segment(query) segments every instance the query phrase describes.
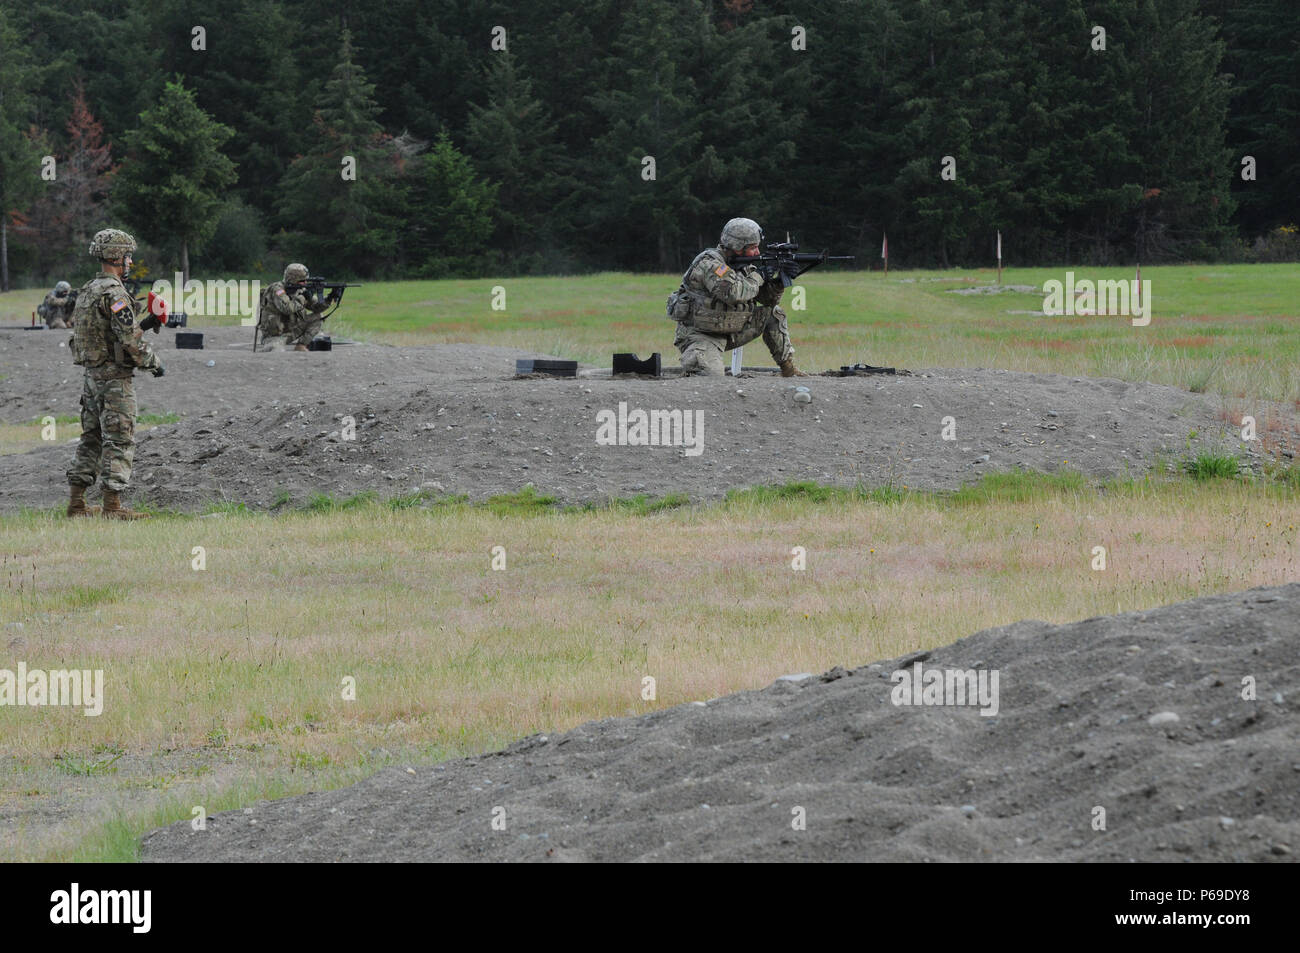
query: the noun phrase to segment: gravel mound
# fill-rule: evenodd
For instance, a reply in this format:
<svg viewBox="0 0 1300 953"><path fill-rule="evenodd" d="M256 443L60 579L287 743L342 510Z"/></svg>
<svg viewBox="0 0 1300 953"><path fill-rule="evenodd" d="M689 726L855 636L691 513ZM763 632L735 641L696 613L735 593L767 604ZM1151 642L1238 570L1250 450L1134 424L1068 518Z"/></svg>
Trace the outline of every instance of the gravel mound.
<svg viewBox="0 0 1300 953"><path fill-rule="evenodd" d="M202 833L182 821L144 837L143 858L149 861L812 860L829 861L1293 861L1300 846L1300 643L1300 583L1060 625L1029 621L982 631L942 648L847 671L779 679L767 688L632 717L592 722L560 736L531 736L497 753L439 765L390 769L348 788L275 801L212 816ZM974 706L895 706L893 671L930 668L998 672L997 715L987 716ZM1246 678L1254 680L1255 700L1242 699Z"/></svg>
<svg viewBox="0 0 1300 953"><path fill-rule="evenodd" d="M139 379L136 394L145 411L182 413L186 418L139 434L131 499L192 512L218 502L242 502L254 509L307 501L313 493L401 495L417 490L465 494L474 500L532 485L568 504L632 495L682 493L700 502L719 498L733 487L811 480L832 484L954 489L988 471L1077 469L1096 479L1139 473L1209 449L1241 455L1247 468L1259 469L1263 451L1238 439L1237 422L1216 397L1150 384L990 370L919 369L912 376L800 379L811 391L811 403L793 401L795 383L773 376L709 379L514 379L514 360L531 352L463 345L397 348L362 344L325 353L251 353L244 329L208 329L209 347L202 351L163 350L167 377ZM81 381L47 332L9 332L0 368L0 404L9 423L76 410ZM60 504L65 494L62 477L74 450L64 442L21 454L0 455L0 512ZM628 411L680 411L703 424L698 454L689 446L604 445L597 442L599 414L619 414L620 404ZM1291 442L1298 420L1288 407L1259 407L1282 427L1281 443Z"/></svg>

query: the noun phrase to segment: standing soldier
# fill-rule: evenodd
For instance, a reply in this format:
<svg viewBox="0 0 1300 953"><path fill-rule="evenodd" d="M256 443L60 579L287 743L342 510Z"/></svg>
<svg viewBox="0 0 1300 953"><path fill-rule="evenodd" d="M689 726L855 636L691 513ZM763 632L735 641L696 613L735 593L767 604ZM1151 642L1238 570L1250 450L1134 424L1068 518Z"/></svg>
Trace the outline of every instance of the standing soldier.
<svg viewBox="0 0 1300 953"><path fill-rule="evenodd" d="M71 344L75 364L85 367L81 408L81 437L72 467L66 473L71 490L68 517L92 515L84 500L85 491L100 477L103 485L103 517L135 520L147 515L122 507L120 495L130 483L134 446L134 430L137 408L133 384L133 368L149 369L156 378L164 374L162 363L142 337L142 330L135 321L137 302L127 293L121 278L129 270L136 243L130 234L113 228L96 232L88 252L101 261L101 272L79 290L73 314L73 336Z"/></svg>
<svg viewBox="0 0 1300 953"><path fill-rule="evenodd" d="M285 268L282 281L274 283L264 289L260 297L258 326L263 338L285 335L287 344L294 344L293 351L308 351L311 340L321 331L323 320L319 314L327 308L328 302L323 298L312 299L307 295L304 283L309 273L306 265L291 263Z"/></svg>
<svg viewBox="0 0 1300 953"><path fill-rule="evenodd" d="M59 281L51 292L47 293L41 306L37 309L38 315L44 319L47 328L71 328L71 315L75 299L71 294L71 289L69 283L65 281Z"/></svg>
<svg viewBox="0 0 1300 953"><path fill-rule="evenodd" d="M744 265L743 258L758 256L763 231L754 220L736 217L725 224L718 247L705 249L691 263L677 292L668 298L668 316L679 322L674 343L681 354L681 366L684 374L723 375L723 353L762 336L783 377L807 376L795 367L785 313L778 305L784 290L779 280L765 282L752 265Z"/></svg>

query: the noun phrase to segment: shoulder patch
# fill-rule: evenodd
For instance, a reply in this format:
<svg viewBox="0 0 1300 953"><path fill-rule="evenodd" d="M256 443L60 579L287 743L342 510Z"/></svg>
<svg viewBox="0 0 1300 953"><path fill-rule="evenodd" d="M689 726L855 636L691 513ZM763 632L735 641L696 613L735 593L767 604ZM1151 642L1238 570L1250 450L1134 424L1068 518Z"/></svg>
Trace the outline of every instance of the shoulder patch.
<svg viewBox="0 0 1300 953"><path fill-rule="evenodd" d="M115 314L119 312L124 308L125 308L127 303L125 299L120 299L111 305L110 310Z"/></svg>
<svg viewBox="0 0 1300 953"><path fill-rule="evenodd" d="M285 288L280 288L276 289L276 294L282 296L286 294Z"/></svg>
<svg viewBox="0 0 1300 953"><path fill-rule="evenodd" d="M730 269L726 264L722 264L714 268L714 274L718 277L724 277Z"/></svg>

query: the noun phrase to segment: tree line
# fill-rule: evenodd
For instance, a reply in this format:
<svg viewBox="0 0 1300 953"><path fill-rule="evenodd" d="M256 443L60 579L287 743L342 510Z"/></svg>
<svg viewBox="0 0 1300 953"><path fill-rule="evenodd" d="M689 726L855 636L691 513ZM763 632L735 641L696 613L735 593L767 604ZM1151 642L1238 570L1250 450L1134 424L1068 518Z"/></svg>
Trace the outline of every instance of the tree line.
<svg viewBox="0 0 1300 953"><path fill-rule="evenodd" d="M135 229L154 268L270 274L292 259L344 277L428 277L682 269L731 216L755 217L774 235L852 255L876 267L885 233L895 267L989 264L998 230L1008 264L1296 259L1300 216L1300 27L1288 0L541 0L526 5L480 0L129 0L110 7L88 0L0 0L0 284L81 273L89 233L114 222Z"/></svg>

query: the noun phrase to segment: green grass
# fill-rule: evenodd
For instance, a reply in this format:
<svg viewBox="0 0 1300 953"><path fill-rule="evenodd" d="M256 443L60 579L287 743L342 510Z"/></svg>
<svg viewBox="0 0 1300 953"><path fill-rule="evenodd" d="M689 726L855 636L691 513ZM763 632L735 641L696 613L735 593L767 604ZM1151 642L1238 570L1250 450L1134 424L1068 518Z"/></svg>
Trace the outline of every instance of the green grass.
<svg viewBox="0 0 1300 953"><path fill-rule="evenodd" d="M1074 471L993 473L952 493L901 487L828 487L806 482L731 491L718 505L645 494L569 508L531 487L482 501L422 491L390 497L275 494L275 515L213 502L214 521L181 514L124 526L87 525L71 535L59 508L0 517L2 618L24 621L28 649L84 667L112 666L114 688L133 700L96 718L34 723L0 710L10 762L6 796L43 786L169 785L168 774L135 778L141 756L181 748L203 763L184 775L191 788L158 801L130 795L75 845L22 849L63 859L134 860L139 833L205 808L210 813L267 798L340 786L419 750L427 760L489 750L522 734L641 710L633 676L655 665L663 705L763 684L774 672L856 664L1023 617L1066 620L1294 578L1300 519L1300 470L1270 464L1263 480L1240 474L1235 456L1208 453L1168 461L1172 470L1096 484ZM992 271L858 273L818 269L805 280L807 311L788 310L800 365L815 370L857 361L903 367L974 366L1151 381L1230 397L1300 399L1300 270L1293 266L1188 266L1143 269L1153 284L1154 320L1144 329L1117 318L1009 314L1041 306L1036 293L955 296L946 289L992 282ZM396 345L453 342L516 346L606 365L613 351L674 354L662 303L678 276L609 274L578 277L370 284L350 293L333 332ZM1008 269L1003 284L1040 285L1065 269ZM183 570L161 578L119 569L152 564L162 552ZM360 701L342 704L335 691L341 671L359 676ZM196 540L209 545L209 571L191 573L184 562ZM1110 546L1112 570L1091 573L1087 554L1099 540ZM790 572L787 555L794 544L808 548L808 574ZM0 312L30 310L27 291L0 296ZM1075 269L1078 278L1128 278L1128 269ZM492 572L488 553L508 543L509 571ZM162 425L181 419L151 407L139 422ZM506 287L507 311L489 309L491 289ZM241 781L212 770L240 758ZM746 364L769 360L758 342L746 349Z"/></svg>
<svg viewBox="0 0 1300 953"><path fill-rule="evenodd" d="M1238 475L1240 462L1238 456L1226 454L1202 453L1186 463L1185 470L1196 480L1235 479Z"/></svg>
<svg viewBox="0 0 1300 953"><path fill-rule="evenodd" d="M137 425L161 425L175 423L183 419L181 415L173 413L142 413L137 414Z"/></svg>
<svg viewBox="0 0 1300 953"><path fill-rule="evenodd" d="M0 616L25 621L24 638L65 664L106 670L110 697L131 699L96 718L33 720L0 708L9 757L0 767L7 797L100 797L53 840L23 841L22 831L5 833L22 858L133 860L139 834L167 822L285 794L338 787L387 765L483 752L533 731L561 730L590 719L645 712L635 688L646 670L660 677L660 706L760 686L780 672L862 664L1026 617L1062 621L1294 578L1300 491L1289 469L1270 479L1207 479L1179 470L1096 485L1072 471L994 473L956 492L821 486L807 481L735 491L715 505L641 495L586 508L564 508L533 488L483 501L413 494L394 502L363 494L274 515L233 509L218 521L185 515L121 526L86 525L94 541L72 534L54 510L0 517L0 549L8 553ZM115 565L144 565L161 553L186 554L196 542L208 548L208 571L136 576L124 589ZM1111 551L1107 573L1090 572L1087 554L1100 542ZM343 673L356 676L358 699L342 702L337 689ZM501 543L509 550L509 569L494 573L489 559ZM794 546L807 549L807 572L790 571ZM112 538L114 566L95 557ZM153 768L170 751L180 760Z"/></svg>
<svg viewBox="0 0 1300 953"><path fill-rule="evenodd" d="M1300 267L1279 265L1182 265L1143 268L1143 278L1152 281L1153 319L1148 327L1134 327L1122 317L1012 314L1041 309L1042 293L950 294L951 289L993 283L993 269L955 269L944 272L857 272L820 268L803 279L806 309L795 310L792 292L785 301L799 363L816 371L858 361L902 367L986 367L1165 383L1191 390L1293 401L1300 398L1300 326L1296 321L1300 291ZM671 362L673 325L663 316L664 300L678 281L677 275L607 273L574 277L391 282L369 282L349 294L345 307L329 322L335 335L399 344L462 342L520 347L607 366L614 351L663 352ZM1002 284L1041 287L1049 279L1064 280L1066 268L1005 269ZM31 290L0 295L0 322L30 310ZM1074 268L1077 279L1132 279L1131 268ZM765 364L770 359L757 341L746 349L746 363ZM492 288L506 288L506 310L491 310ZM214 319L213 324L234 324L234 317Z"/></svg>

